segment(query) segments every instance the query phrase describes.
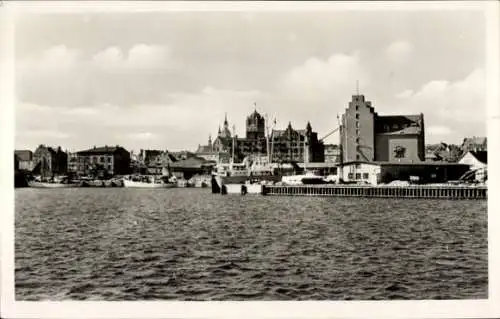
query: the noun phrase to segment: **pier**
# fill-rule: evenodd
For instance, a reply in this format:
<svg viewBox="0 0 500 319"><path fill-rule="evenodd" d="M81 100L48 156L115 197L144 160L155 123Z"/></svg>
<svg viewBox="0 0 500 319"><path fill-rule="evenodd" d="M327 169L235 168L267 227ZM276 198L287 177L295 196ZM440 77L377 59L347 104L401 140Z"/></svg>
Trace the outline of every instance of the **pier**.
<svg viewBox="0 0 500 319"><path fill-rule="evenodd" d="M279 196L307 196L330 197L355 197L378 198L405 198L428 199L475 200L482 200L487 199L487 186L481 186L474 187L466 186L434 186L430 185L400 186L371 186L349 185L313 185L281 186L273 185L271 186L264 186L262 190L262 195Z"/></svg>

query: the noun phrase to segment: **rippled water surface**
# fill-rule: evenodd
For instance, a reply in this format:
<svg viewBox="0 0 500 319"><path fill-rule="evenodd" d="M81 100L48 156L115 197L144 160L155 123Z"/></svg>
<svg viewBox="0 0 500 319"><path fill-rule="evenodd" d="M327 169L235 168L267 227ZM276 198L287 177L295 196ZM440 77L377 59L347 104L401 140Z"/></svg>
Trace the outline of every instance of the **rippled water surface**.
<svg viewBox="0 0 500 319"><path fill-rule="evenodd" d="M121 189L27 189L16 189L15 270L16 300L61 300L68 299L117 300L173 299L180 300L293 300L430 299L487 298L488 279L487 266L487 201L466 201L279 197L212 195L208 189L165 189L161 190Z"/></svg>

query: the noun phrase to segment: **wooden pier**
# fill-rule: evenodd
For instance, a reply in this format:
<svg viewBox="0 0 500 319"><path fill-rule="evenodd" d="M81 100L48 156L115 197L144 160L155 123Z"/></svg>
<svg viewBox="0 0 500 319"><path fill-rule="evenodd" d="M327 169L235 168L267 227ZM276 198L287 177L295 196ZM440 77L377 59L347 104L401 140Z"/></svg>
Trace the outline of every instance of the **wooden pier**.
<svg viewBox="0 0 500 319"><path fill-rule="evenodd" d="M356 197L379 198L412 198L425 199L478 200L487 199L487 186L456 186L452 185L448 186L416 185L408 186L372 186L350 185L310 185L288 186L279 186L273 185L271 186L263 186L262 195L287 196L311 196L334 197Z"/></svg>

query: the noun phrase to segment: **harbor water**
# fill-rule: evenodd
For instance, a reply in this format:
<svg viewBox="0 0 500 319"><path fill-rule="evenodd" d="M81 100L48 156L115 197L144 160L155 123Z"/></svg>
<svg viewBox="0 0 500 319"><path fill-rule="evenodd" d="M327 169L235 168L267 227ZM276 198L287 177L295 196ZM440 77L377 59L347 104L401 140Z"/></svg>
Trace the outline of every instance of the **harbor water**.
<svg viewBox="0 0 500 319"><path fill-rule="evenodd" d="M15 190L15 295L18 300L338 300L435 299L467 299L488 297L487 246L487 201L460 201L374 198L340 198L215 195L208 189L142 189L108 188L42 189L27 188Z"/></svg>

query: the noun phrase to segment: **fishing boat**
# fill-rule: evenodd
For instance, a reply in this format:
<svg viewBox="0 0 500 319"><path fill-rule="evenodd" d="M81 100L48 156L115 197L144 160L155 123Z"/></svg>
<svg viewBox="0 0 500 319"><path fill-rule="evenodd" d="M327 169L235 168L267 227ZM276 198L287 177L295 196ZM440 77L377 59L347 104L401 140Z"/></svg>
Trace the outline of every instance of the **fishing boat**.
<svg viewBox="0 0 500 319"><path fill-rule="evenodd" d="M80 183L74 183L70 181L67 177L60 177L48 178L42 179L41 177L37 177L33 180L27 182L29 187L40 188L69 188L80 187Z"/></svg>
<svg viewBox="0 0 500 319"><path fill-rule="evenodd" d="M123 186L127 188L172 188L177 187L177 183L175 178L169 178L162 176L163 177L147 176L136 175L134 176L123 177Z"/></svg>

